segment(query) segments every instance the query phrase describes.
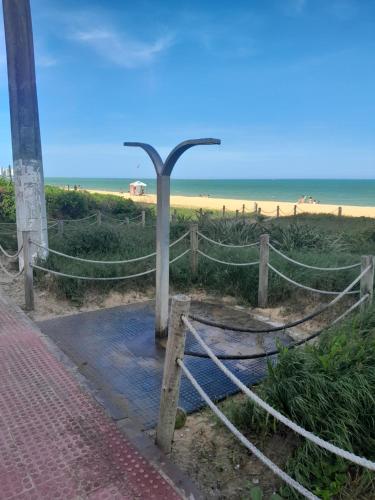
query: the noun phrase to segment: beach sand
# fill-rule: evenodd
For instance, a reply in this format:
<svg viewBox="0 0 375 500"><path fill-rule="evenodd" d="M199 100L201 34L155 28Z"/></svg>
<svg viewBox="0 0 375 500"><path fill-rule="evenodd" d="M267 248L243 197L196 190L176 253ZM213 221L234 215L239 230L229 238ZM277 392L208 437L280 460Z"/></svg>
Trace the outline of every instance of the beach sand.
<svg viewBox="0 0 375 500"><path fill-rule="evenodd" d="M255 204L261 209L261 213L267 216L271 216L276 215L277 205L280 209L280 216L294 215L294 205L297 204L297 213L314 213L331 214L338 215L339 209L338 205L320 204L310 204L306 203L300 204L288 202L275 201L231 199L208 197L181 196L171 195L170 201L171 207L180 208L186 208L210 210L222 210L225 204L226 211L234 212L238 209L241 213L244 205L247 213L253 212ZM342 205L342 216L367 217L375 217L375 207ZM156 204L156 194L148 194L141 196L135 196L128 193L124 193L100 190L86 190L93 193L117 195L123 198L131 199L135 202Z"/></svg>

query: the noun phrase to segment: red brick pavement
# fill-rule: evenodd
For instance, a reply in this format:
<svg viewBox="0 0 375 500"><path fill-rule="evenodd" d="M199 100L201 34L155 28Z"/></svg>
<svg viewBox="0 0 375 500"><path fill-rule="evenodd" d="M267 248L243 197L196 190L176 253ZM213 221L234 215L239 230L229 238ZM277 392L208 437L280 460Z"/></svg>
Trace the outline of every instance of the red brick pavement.
<svg viewBox="0 0 375 500"><path fill-rule="evenodd" d="M23 318L22 314L0 298L0 499L55 499L177 499L181 497L156 470L124 437L89 394L85 393L73 376L50 351L37 330Z"/></svg>

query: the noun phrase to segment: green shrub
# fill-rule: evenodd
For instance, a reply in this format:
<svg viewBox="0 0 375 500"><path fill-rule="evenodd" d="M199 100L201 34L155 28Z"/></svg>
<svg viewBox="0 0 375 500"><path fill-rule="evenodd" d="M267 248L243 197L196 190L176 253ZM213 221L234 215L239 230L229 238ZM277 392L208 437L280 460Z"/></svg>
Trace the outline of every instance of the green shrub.
<svg viewBox="0 0 375 500"><path fill-rule="evenodd" d="M269 362L267 379L257 388L260 396L286 416L306 429L340 447L375 461L375 348L375 307L364 317L358 316L323 334L317 344L302 348L282 351L275 366ZM306 440L301 438L293 456L288 461L287 470L291 475L321 498L328 499L335 497L352 498L373 498L375 494L375 475L327 452ZM230 417L243 431L255 430L266 434L283 428L250 400L227 406ZM282 487L282 497L299 497L288 488Z"/></svg>
<svg viewBox="0 0 375 500"><path fill-rule="evenodd" d="M14 186L12 182L0 176L0 221L5 222L14 222L16 218L15 202L14 191Z"/></svg>

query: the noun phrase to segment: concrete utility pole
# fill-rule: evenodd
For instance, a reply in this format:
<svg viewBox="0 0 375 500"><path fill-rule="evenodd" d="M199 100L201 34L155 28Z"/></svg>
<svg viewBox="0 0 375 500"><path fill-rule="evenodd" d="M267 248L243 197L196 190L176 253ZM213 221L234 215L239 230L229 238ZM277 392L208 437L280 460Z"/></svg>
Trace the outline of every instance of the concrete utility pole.
<svg viewBox="0 0 375 500"><path fill-rule="evenodd" d="M170 153L164 163L158 153L151 145L137 142L125 142L124 146L140 147L148 154L155 168L157 176L157 213L156 250L157 254L156 259L156 308L155 315L156 319L155 330L156 339L162 339L167 337L168 333L169 284L169 237L170 215L170 176L177 161L185 151L194 146L220 144L221 140L208 138L210 139L198 139L185 141L176 146Z"/></svg>
<svg viewBox="0 0 375 500"><path fill-rule="evenodd" d="M44 246L48 246L48 240L42 156L37 97L31 13L29 0L3 0L3 7L7 60L13 158L14 180L16 200L17 231L19 248L22 243L22 231L30 231L31 238ZM33 258L37 254L45 256L44 250L33 248L31 252Z"/></svg>

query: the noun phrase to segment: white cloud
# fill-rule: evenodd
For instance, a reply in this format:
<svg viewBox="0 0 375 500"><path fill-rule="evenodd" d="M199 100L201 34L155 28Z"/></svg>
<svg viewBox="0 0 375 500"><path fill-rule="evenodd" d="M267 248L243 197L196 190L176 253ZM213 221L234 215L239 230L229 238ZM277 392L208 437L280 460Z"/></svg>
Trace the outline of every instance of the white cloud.
<svg viewBox="0 0 375 500"><path fill-rule="evenodd" d="M133 68L153 62L157 55L167 50L173 43L173 37L170 35L160 37L151 43L142 42L123 35L111 28L99 27L101 28L93 28L78 30L73 33L71 38L76 41L86 45L95 51L98 55L114 64L127 68Z"/></svg>

